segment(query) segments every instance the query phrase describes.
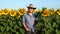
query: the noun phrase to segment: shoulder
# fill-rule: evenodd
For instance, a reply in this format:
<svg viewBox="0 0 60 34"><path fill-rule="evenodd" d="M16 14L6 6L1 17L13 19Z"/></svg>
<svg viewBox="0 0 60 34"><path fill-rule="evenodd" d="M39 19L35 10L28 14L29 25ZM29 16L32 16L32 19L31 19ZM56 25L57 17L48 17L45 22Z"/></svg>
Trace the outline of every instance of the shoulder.
<svg viewBox="0 0 60 34"><path fill-rule="evenodd" d="M35 16L35 14L33 13L34 18Z"/></svg>

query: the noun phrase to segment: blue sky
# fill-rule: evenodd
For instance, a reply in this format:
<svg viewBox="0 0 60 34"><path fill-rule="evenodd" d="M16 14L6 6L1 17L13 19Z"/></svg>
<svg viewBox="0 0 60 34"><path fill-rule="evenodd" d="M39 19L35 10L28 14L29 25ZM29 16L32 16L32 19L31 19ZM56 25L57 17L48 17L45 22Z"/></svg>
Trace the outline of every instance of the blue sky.
<svg viewBox="0 0 60 34"><path fill-rule="evenodd" d="M26 8L26 6L28 6L30 4L34 4L37 9L41 9L43 7L47 7L48 9L53 8L55 9L60 8L60 0L0 0L0 9L6 8L13 9Z"/></svg>

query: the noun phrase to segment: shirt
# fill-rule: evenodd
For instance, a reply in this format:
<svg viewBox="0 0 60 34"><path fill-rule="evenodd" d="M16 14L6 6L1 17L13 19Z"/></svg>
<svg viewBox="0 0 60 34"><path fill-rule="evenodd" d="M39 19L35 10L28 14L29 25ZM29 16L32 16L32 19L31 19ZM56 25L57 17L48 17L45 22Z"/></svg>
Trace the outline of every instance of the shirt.
<svg viewBox="0 0 60 34"><path fill-rule="evenodd" d="M24 25L25 23L27 27L31 29L30 32L32 30L34 33L34 29L33 25L34 27L35 17L33 13L31 17L27 12L24 16L23 14L22 22Z"/></svg>

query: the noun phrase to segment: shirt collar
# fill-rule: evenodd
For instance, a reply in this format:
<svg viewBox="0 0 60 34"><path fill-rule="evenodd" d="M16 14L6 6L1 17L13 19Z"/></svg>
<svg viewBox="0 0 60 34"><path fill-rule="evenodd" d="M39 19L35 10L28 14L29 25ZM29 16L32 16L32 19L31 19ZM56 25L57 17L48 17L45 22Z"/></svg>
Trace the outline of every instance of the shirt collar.
<svg viewBox="0 0 60 34"><path fill-rule="evenodd" d="M30 16L28 12L27 11L27 15L29 15ZM32 15L33 17L33 12Z"/></svg>

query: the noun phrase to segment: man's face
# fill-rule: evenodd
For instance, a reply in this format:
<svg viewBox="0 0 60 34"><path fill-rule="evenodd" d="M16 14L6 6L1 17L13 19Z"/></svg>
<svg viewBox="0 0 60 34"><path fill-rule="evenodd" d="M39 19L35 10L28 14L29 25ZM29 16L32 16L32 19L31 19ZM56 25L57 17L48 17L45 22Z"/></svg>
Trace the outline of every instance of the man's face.
<svg viewBox="0 0 60 34"><path fill-rule="evenodd" d="M33 13L34 9L32 8L28 8L28 11L31 13Z"/></svg>

